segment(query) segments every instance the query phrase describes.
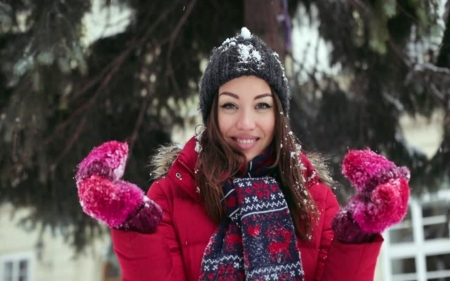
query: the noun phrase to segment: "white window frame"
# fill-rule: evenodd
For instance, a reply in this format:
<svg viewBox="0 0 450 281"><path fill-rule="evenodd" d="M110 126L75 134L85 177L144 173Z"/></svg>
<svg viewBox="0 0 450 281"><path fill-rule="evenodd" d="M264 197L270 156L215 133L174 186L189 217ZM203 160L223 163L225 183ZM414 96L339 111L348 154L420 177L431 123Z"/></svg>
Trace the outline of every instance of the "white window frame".
<svg viewBox="0 0 450 281"><path fill-rule="evenodd" d="M16 253L12 254L0 255L0 281L5 281L3 280L4 276L4 271L3 273L4 264L8 262L13 262L13 281L19 280L18 279L19 272L18 267L19 261L24 260L28 261L27 276L27 280L25 281L33 281L33 277L35 258L35 254L32 252L23 252L21 253Z"/></svg>
<svg viewBox="0 0 450 281"><path fill-rule="evenodd" d="M450 239L443 238L441 239L435 239L428 241L424 240L423 226L429 224L445 222L446 220L445 216L440 216L429 218L422 218L422 206L444 201L450 202L450 190L442 190L431 196L427 194L423 196L419 199L411 198L409 204L409 210L411 214L411 221L407 222L403 222L386 231L383 235L385 241L381 250L382 276L384 281L408 281L413 280L422 281L426 281L431 278L450 277L450 270L444 270L431 273L426 271L426 256L431 255L450 254ZM416 273L392 275L392 268L391 259L393 258L399 259L406 258L415 258ZM400 243L391 245L389 231L406 227L412 224L414 241L410 242Z"/></svg>

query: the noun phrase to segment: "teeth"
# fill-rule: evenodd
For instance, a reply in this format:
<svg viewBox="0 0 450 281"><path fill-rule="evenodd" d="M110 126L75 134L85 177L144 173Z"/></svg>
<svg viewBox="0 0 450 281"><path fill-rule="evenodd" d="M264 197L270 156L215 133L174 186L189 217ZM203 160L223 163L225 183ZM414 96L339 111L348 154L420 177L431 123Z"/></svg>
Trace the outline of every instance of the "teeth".
<svg viewBox="0 0 450 281"><path fill-rule="evenodd" d="M257 140L253 139L235 139L240 143L245 144L249 144L254 142Z"/></svg>

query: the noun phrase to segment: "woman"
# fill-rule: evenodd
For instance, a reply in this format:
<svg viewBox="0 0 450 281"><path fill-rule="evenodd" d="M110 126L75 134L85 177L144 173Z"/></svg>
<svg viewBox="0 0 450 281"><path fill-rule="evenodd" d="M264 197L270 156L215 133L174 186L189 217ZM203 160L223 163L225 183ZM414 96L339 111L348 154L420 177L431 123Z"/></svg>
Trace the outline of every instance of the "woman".
<svg viewBox="0 0 450 281"><path fill-rule="evenodd" d="M123 280L334 280L372 280L377 258L382 241L381 232L387 227L400 221L406 213L409 193L407 169L397 167L385 158L370 151L354 151L344 162L343 171L358 191L346 207L339 212L339 205L329 186L330 182L327 172L316 168L324 165L319 160L315 165L300 151L300 147L289 128L287 116L289 105L289 89L283 68L276 55L258 38L243 27L241 34L226 41L213 52L200 84L200 107L205 127L202 133L188 141L182 150L162 151L155 162L166 162L156 169L158 179L151 185L146 198L134 184L121 181L127 153L126 143L109 142L94 150L80 165L76 178L83 211L111 227L114 249L121 265Z"/></svg>

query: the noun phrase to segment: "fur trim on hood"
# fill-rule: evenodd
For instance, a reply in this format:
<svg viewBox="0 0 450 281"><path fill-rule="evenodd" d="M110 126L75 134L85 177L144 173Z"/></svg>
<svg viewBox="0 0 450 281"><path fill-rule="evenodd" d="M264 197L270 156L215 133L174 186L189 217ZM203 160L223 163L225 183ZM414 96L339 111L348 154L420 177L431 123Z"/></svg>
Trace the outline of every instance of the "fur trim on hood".
<svg viewBox="0 0 450 281"><path fill-rule="evenodd" d="M159 147L155 155L151 157L149 165L151 167L151 171L150 175L151 179L157 179L162 178L166 176L170 168L178 156L181 151L183 147L179 144L174 143L166 146L163 145Z"/></svg>
<svg viewBox="0 0 450 281"><path fill-rule="evenodd" d="M316 170L318 178L320 182L325 184L332 188L336 188L336 182L333 180L330 169L328 165L328 159L324 157L321 153L317 152L309 152L304 154L306 155L306 156L311 163L314 169Z"/></svg>
<svg viewBox="0 0 450 281"><path fill-rule="evenodd" d="M150 175L152 179L157 179L162 178L166 176L170 168L178 156L182 149L182 145L178 144L170 144L172 145L160 146L155 155L151 158L150 163L150 167L153 169ZM328 164L327 159L321 154L317 152L308 152L310 153L305 153L306 157L311 163L315 171L319 181L333 188L336 186L336 182L332 178Z"/></svg>

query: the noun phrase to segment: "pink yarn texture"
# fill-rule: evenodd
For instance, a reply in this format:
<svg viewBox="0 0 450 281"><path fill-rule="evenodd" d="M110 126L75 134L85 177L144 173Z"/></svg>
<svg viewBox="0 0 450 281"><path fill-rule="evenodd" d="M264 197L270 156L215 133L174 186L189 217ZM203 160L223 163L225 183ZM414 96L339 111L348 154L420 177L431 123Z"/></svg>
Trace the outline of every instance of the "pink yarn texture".
<svg viewBox="0 0 450 281"><path fill-rule="evenodd" d="M395 164L384 157L368 149L364 150L352 150L348 152L343 161L342 168L342 173L356 189L356 194L352 196L334 219L332 226L336 236L342 241L347 242L363 242L371 237L367 234L381 233L389 227L401 221L407 213L410 190L408 183L410 176L409 168L403 167L397 167Z"/></svg>
<svg viewBox="0 0 450 281"><path fill-rule="evenodd" d="M128 144L126 143L115 141L109 141L93 149L88 155L78 166L78 170L75 177L77 183L84 179L89 177L94 174L96 174L112 181L115 181L119 179L123 176L128 155Z"/></svg>
<svg viewBox="0 0 450 281"><path fill-rule="evenodd" d="M127 143L115 141L109 141L93 149L82 161L78 166L78 170L75 177L80 203L84 212L95 219L104 223L109 227L136 231L148 233L154 230L162 218L162 210L155 202L146 197L144 193L139 187L132 183L121 180L124 172L128 155L128 147Z"/></svg>
<svg viewBox="0 0 450 281"><path fill-rule="evenodd" d="M124 223L130 214L136 211L143 201L144 195L143 191L132 183L121 181L113 182L94 174L90 177L85 179L79 183L78 194L83 211L93 217L105 223L110 227L116 227Z"/></svg>

